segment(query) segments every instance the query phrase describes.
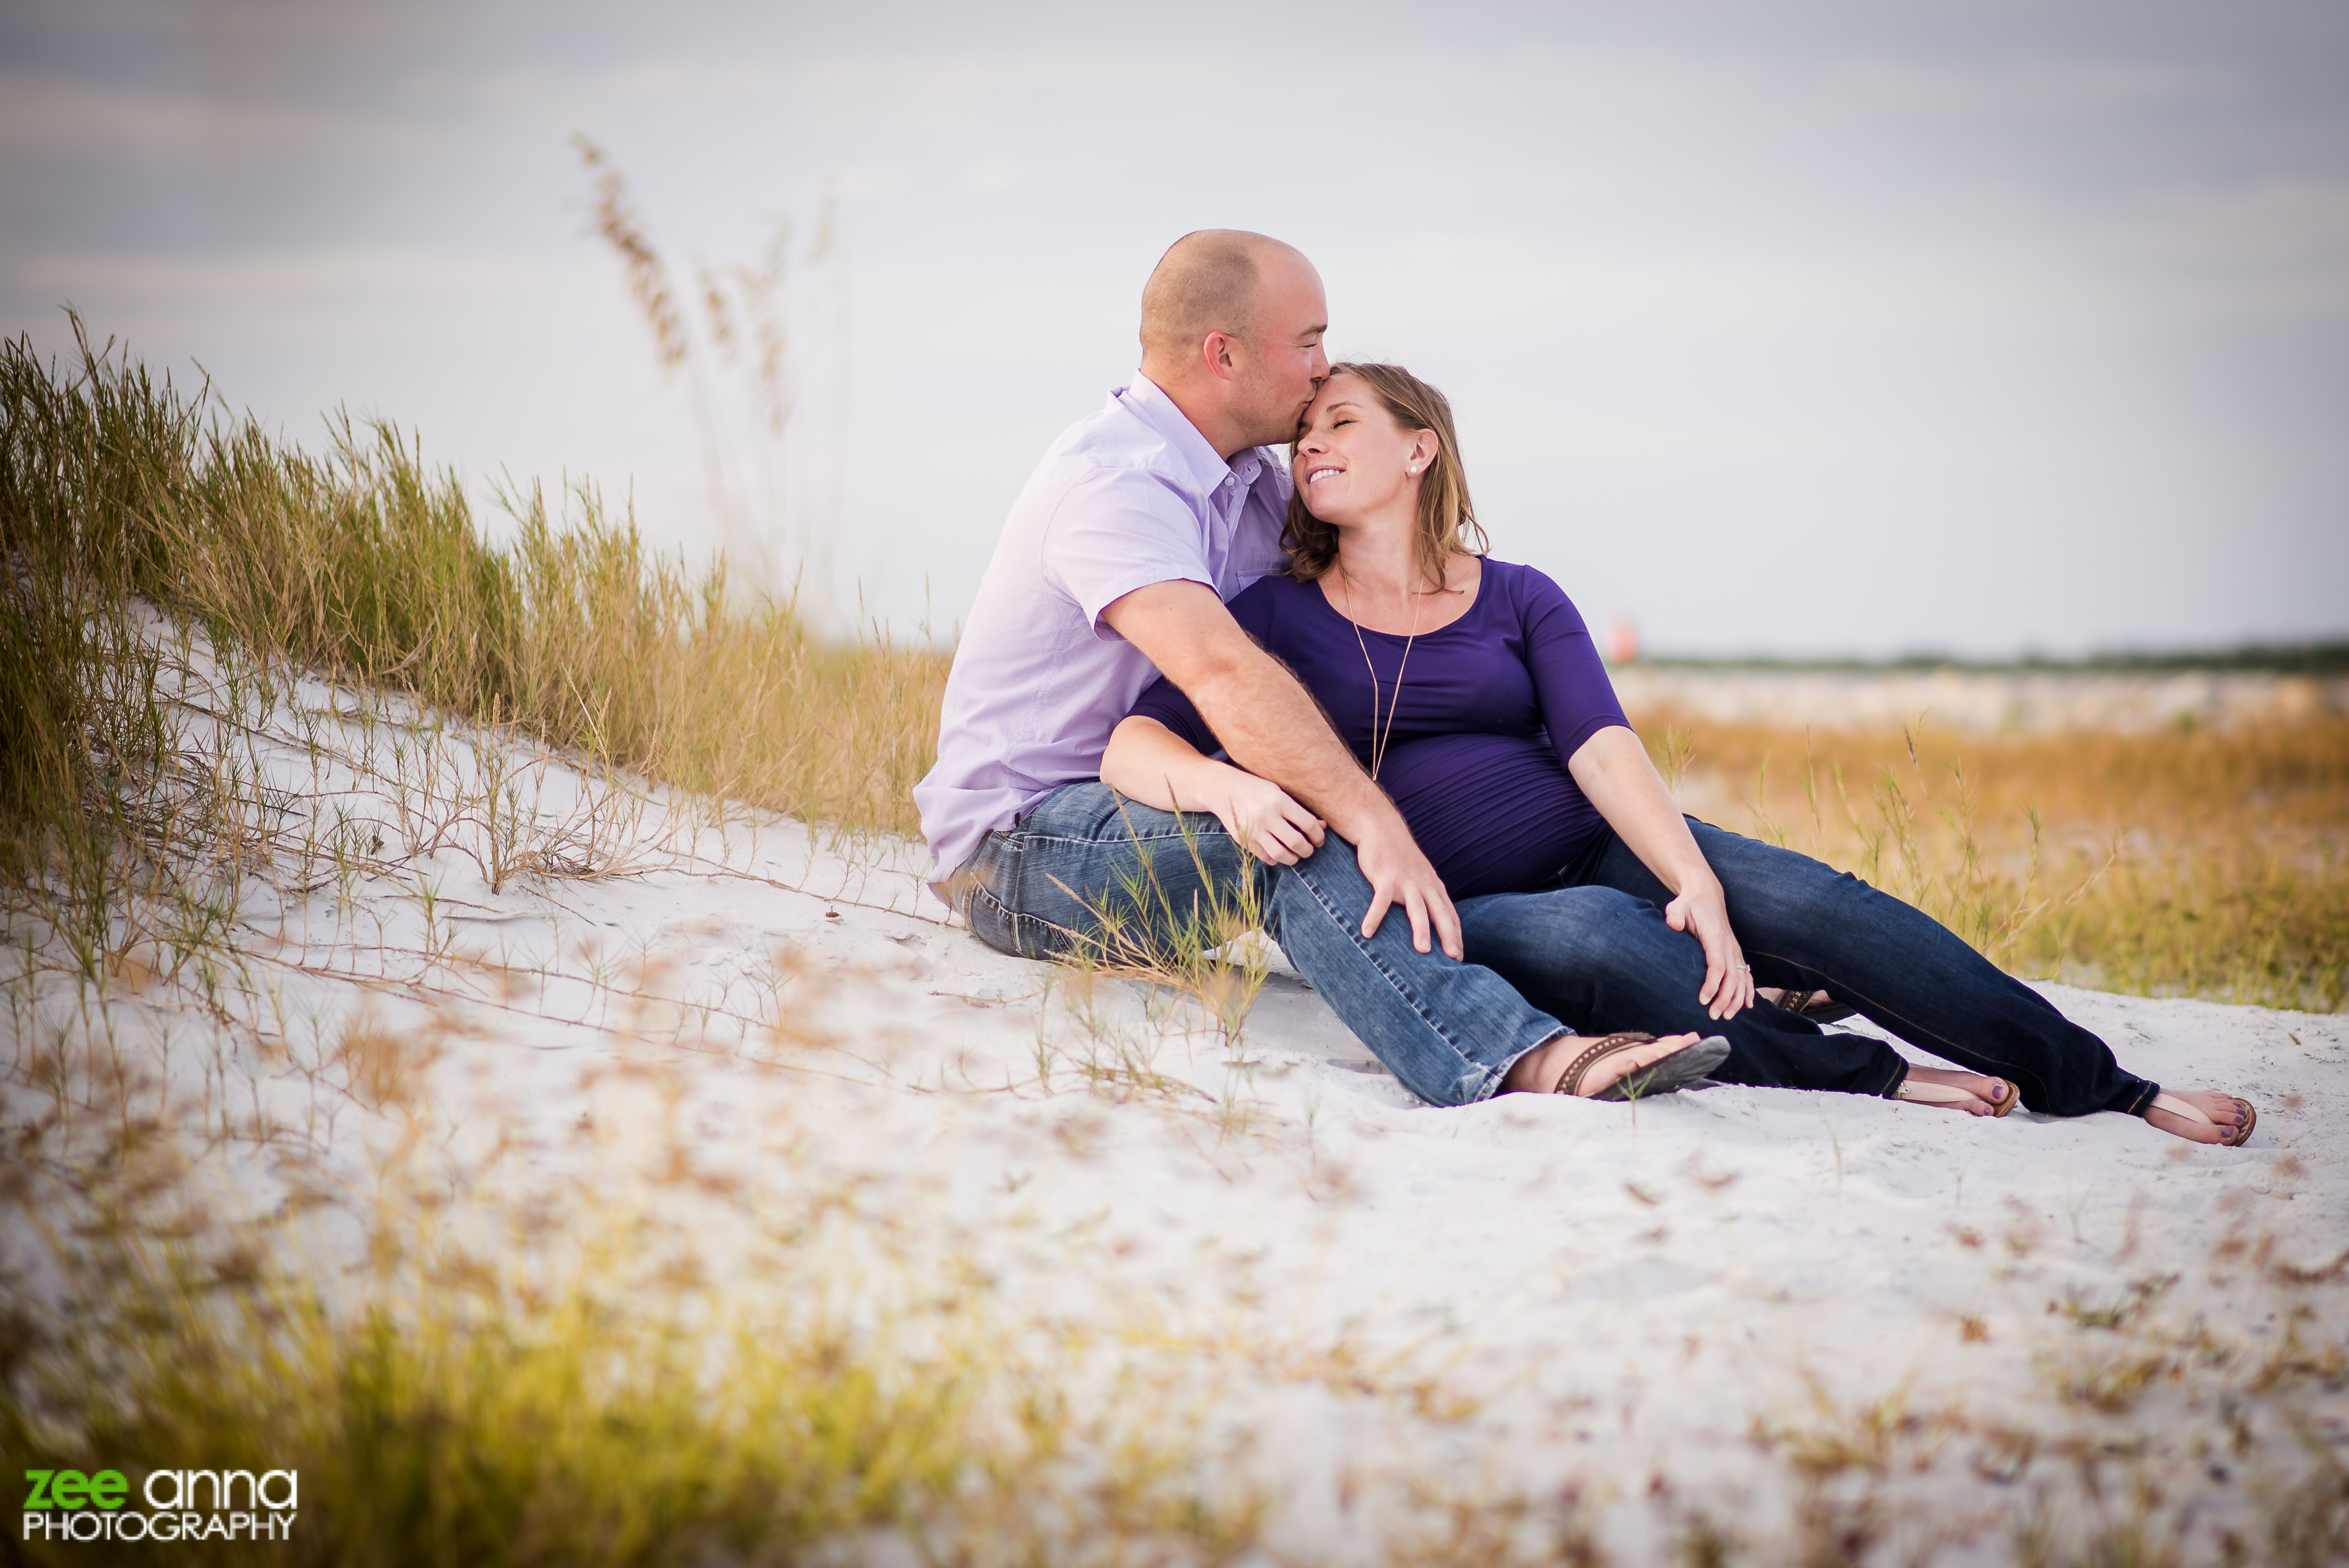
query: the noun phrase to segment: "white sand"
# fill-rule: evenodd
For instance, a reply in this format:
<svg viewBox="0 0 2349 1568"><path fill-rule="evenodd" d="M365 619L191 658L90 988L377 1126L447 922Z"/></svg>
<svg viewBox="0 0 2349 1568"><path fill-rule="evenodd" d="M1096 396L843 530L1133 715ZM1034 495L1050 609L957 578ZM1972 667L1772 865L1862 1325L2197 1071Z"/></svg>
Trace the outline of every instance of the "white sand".
<svg viewBox="0 0 2349 1568"><path fill-rule="evenodd" d="M382 841L346 882L326 858L246 882L237 940L265 1042L213 1048L181 985L119 986L111 1016L119 1057L170 1087L186 1127L279 1125L267 1149L233 1140L212 1157L264 1208L298 1184L359 1201L376 1161L419 1130L452 1169L598 1191L667 1128L686 1127L699 1167L738 1176L674 1218L722 1257L729 1214L746 1225L810 1182L839 1182L895 1255L981 1287L1007 1322L1075 1325L1158 1358L1196 1353L1196 1405L1237 1479L1273 1496L1267 1542L1304 1560L1372 1561L1413 1518L1413 1477L1445 1499L1531 1498L1538 1522L1565 1507L1621 1561L1653 1560L1697 1512L1772 1558L1863 1518L1889 1545L1941 1542L1940 1562L2007 1561L2035 1508L2061 1532L2129 1516L2128 1478L2148 1479L2198 1559L2228 1530L2255 1536L2272 1490L2349 1452L2349 1404L2339 1376L2246 1393L2289 1337L2341 1353L2349 1286L2277 1273L2327 1265L2349 1244L2349 1033L2343 1018L2044 988L2141 1074L2243 1094L2261 1114L2249 1149L2193 1148L2127 1118L1980 1119L1873 1099L1718 1086L1637 1107L1523 1096L1451 1111L1417 1106L1294 976L1277 970L1235 1042L1174 998L1112 980L1073 1006L1049 967L994 954L925 901L902 845L832 847L797 823L738 810L716 825L656 790L625 830L624 875L518 875L492 891L487 812L454 804L479 761L466 741L339 717L359 699L308 681L249 746L289 805L282 832ZM599 786L543 758L521 773L531 843L588 855L578 811ZM1884 1439L1872 1460L1809 1488L1780 1427L1866 1438L1871 1407ZM61 1016L73 987L53 971L12 1007L11 1117L38 1112L23 1065L36 1012ZM2124 1356L2150 1361L2147 1393L2105 1412L2059 1395L2064 1380ZM2117 1331L2082 1326L2055 1306L2127 1304L2140 1284L2155 1299ZM416 1060L406 1107L360 1069ZM354 1017L389 1045L336 1055ZM2223 1452L2231 1410L2257 1440ZM612 827L590 861L603 872L624 836Z"/></svg>

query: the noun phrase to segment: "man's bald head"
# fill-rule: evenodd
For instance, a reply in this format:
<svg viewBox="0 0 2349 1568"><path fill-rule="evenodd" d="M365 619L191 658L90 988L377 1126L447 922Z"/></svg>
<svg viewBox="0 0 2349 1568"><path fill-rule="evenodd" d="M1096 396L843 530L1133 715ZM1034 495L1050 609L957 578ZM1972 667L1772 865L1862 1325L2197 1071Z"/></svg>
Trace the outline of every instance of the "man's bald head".
<svg viewBox="0 0 2349 1568"><path fill-rule="evenodd" d="M1150 276L1143 295L1141 339L1145 360L1173 365L1187 358L1209 333L1219 332L1244 338L1249 335L1266 268L1289 264L1310 267L1294 248L1262 234L1235 230L1201 230L1183 236L1168 249Z"/></svg>
<svg viewBox="0 0 2349 1568"><path fill-rule="evenodd" d="M1239 449L1289 440L1328 366L1322 342L1329 313L1320 279L1306 258L1293 248L1258 233L1209 229L1186 235L1168 249L1144 288L1142 327L1143 375L1166 394L1227 460Z"/></svg>

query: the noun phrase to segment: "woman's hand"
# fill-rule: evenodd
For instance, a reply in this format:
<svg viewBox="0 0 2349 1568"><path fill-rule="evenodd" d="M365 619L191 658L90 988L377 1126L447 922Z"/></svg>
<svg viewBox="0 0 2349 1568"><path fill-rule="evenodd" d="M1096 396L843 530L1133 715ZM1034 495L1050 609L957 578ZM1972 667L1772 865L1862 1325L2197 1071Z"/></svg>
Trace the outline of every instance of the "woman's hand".
<svg viewBox="0 0 2349 1568"><path fill-rule="evenodd" d="M1102 779L1123 795L1162 810L1214 813L1235 842L1264 861L1289 866L1309 856L1323 842L1325 822L1273 782L1225 762L1204 757L1187 742L1153 718L1133 716L1122 721L1112 733L1102 763Z"/></svg>
<svg viewBox="0 0 2349 1568"><path fill-rule="evenodd" d="M1714 1020L1732 1016L1751 1006L1754 999L1754 981L1727 918L1724 892L1716 879L1684 891L1666 906L1665 918L1672 930L1690 932L1697 937L1706 955L1707 973L1698 998Z"/></svg>
<svg viewBox="0 0 2349 1568"><path fill-rule="evenodd" d="M1288 866L1311 855L1323 841L1325 822L1272 782L1228 765L1213 764L1229 778L1218 779L1218 790L1211 797L1212 809L1233 841L1264 861Z"/></svg>

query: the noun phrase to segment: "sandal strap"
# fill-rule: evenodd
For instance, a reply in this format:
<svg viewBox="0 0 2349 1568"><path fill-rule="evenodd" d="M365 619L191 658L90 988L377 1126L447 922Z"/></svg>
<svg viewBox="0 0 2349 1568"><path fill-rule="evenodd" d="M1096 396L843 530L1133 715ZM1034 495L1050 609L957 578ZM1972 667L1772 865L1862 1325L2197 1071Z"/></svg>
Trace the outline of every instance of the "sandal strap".
<svg viewBox="0 0 2349 1568"><path fill-rule="evenodd" d="M1969 1101L1981 1101L1981 1097L1967 1090L1926 1080L1906 1078L1895 1092L1895 1098L1922 1103L1945 1104L1958 1104Z"/></svg>
<svg viewBox="0 0 2349 1568"><path fill-rule="evenodd" d="M2160 1109L2206 1126L2217 1126L2215 1120L2192 1102L2167 1092L2158 1092L2150 1109Z"/></svg>
<svg viewBox="0 0 2349 1568"><path fill-rule="evenodd" d="M1621 1031L1601 1037L1580 1053L1560 1078L1555 1093L1576 1095L1588 1068L1608 1056L1653 1041L1656 1037L1651 1034L1635 1031Z"/></svg>
<svg viewBox="0 0 2349 1568"><path fill-rule="evenodd" d="M2190 1101L2165 1091L2158 1093L2148 1110L2159 1109L2209 1127L2220 1126L2213 1119ZM2228 1131L2219 1141L2219 1147L2240 1148L2247 1141L2256 1123L2256 1112L2251 1103L2239 1097L2229 1095L2228 1099L2242 1111L2243 1120L2239 1126Z"/></svg>

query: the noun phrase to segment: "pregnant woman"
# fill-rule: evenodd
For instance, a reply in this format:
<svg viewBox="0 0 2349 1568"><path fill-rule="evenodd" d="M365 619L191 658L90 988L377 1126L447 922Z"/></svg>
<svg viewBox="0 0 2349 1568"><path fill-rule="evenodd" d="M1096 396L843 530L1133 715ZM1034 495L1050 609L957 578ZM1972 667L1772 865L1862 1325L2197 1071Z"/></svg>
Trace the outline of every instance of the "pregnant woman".
<svg viewBox="0 0 2349 1568"><path fill-rule="evenodd" d="M2255 1120L2248 1102L2212 1091L2169 1092L2121 1068L2107 1046L1924 913L1817 861L1682 817L1622 713L1578 613L1547 576L1484 556L1447 400L1399 366L1338 365L1313 402L1295 446L1287 573L1260 581L1229 603L1241 626L1303 680L1371 775L1392 798L1456 902L1470 958L1503 974L1538 1007L1589 1033L1677 1030L1725 1037L1729 1051L1710 1073L1724 1081L1878 1095L2002 1117L2017 1104L2055 1116L2120 1110L2192 1140L2240 1145ZM1278 864L1311 853L1323 824L1276 787L1216 758L1217 741L1181 693L1163 679L1144 692L1107 748L1102 779L1123 794L1165 810L1214 811L1237 841ZM1756 985L1824 996L1964 1070L1919 1067L1871 1037L1826 1031L1812 1017L1756 999ZM1590 1042L1573 1038L1528 1050L1508 1068L1507 1088L1547 1091L1574 1071Z"/></svg>

